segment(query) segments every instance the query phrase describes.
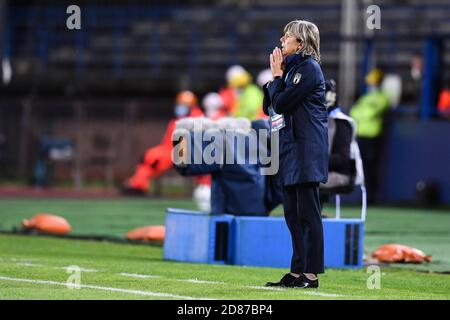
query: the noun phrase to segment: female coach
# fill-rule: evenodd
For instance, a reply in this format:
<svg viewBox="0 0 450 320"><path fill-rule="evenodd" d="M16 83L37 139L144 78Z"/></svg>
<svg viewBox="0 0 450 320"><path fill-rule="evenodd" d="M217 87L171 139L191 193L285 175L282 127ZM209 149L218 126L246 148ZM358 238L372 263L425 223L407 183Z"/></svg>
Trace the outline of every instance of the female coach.
<svg viewBox="0 0 450 320"><path fill-rule="evenodd" d="M310 288L317 288L319 284L317 274L324 272L324 256L323 233L319 195L319 183L327 182L328 154L327 116L325 93L325 81L320 67L319 30L315 24L302 20L288 22L284 29L284 36L280 39L283 49L275 48L270 56L270 65L274 79L264 86L264 100L263 107L265 114L271 115L271 131L279 131L279 152L280 168L278 173L283 189L283 203L285 219L291 235L293 251L290 272L282 277L279 282L268 282L266 286L276 286Z"/></svg>

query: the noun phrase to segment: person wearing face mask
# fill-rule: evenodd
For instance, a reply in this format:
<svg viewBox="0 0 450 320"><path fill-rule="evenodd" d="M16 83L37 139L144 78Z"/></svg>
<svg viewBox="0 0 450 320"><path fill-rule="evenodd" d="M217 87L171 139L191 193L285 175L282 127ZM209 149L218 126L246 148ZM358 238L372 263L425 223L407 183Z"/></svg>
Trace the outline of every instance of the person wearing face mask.
<svg viewBox="0 0 450 320"><path fill-rule="evenodd" d="M210 119L215 120L228 116L226 109L225 104L220 94L216 92L208 92L204 97L202 101L203 108L205 112L205 116Z"/></svg>
<svg viewBox="0 0 450 320"><path fill-rule="evenodd" d="M159 145L149 148L145 153L141 160L136 167L134 174L125 181L122 191L127 194L146 195L150 186L150 181L166 172L173 166L171 158L171 153L173 144L171 139L175 126L177 120L187 117L202 117L203 113L199 107L196 95L193 92L185 90L178 93L175 99L174 118L169 121L166 131ZM202 176L197 178L199 184L203 183L208 184L210 179L209 176L204 177Z"/></svg>
<svg viewBox="0 0 450 320"><path fill-rule="evenodd" d="M338 103L336 87L336 83L334 79L326 80L326 102L328 114L328 130L329 152L329 163L328 182L320 185L321 190L331 190L335 188L349 186L356 169L354 159L352 159L351 148L352 141L355 139L354 135L355 123L353 119L343 113Z"/></svg>
<svg viewBox="0 0 450 320"><path fill-rule="evenodd" d="M379 157L382 147L382 137L384 126L385 117L390 105L389 98L385 95L381 89L381 84L383 80L383 72L379 69L374 69L366 76L365 80L368 87L368 92L359 98L353 107L351 108L350 115L355 121L357 125L357 139L361 152L362 159L366 177L366 185L368 197L368 203L372 203L375 201L378 187L379 165Z"/></svg>
<svg viewBox="0 0 450 320"><path fill-rule="evenodd" d="M278 177L283 190L283 203L285 219L291 235L293 253L291 261L290 273L285 274L279 282L268 282L265 286L274 286L304 288L316 288L320 285L317 276L324 271L324 254L323 231L319 193L319 183L327 183L328 163L327 111L325 96L325 82L320 65L320 46L319 31L316 25L304 20L296 20L288 23L284 29L284 36L280 39L283 49L275 48L270 56L270 65L274 79L264 86L264 98L263 105L264 113L270 116L271 131L279 135L279 168ZM272 144L277 142L273 139Z"/></svg>
<svg viewBox="0 0 450 320"><path fill-rule="evenodd" d="M343 113L340 106L337 93L336 84L335 79L330 79L326 81L326 103L328 114L328 132L329 150L328 183L320 183L320 195L321 203L328 201L330 195L343 194L347 194L353 191L356 185L364 186L364 172L359 147L356 138L356 123L351 117ZM323 215L324 219L329 216Z"/></svg>

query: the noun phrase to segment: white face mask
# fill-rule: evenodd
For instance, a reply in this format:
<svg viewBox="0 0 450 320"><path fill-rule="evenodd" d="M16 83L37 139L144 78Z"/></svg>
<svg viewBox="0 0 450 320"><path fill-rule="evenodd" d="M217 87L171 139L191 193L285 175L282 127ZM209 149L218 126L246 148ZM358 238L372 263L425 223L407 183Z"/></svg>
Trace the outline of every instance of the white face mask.
<svg viewBox="0 0 450 320"><path fill-rule="evenodd" d="M206 110L205 113L206 117L211 118L215 116L216 112L216 110Z"/></svg>
<svg viewBox="0 0 450 320"><path fill-rule="evenodd" d="M178 117L184 117L188 115L190 110L190 108L186 105L176 105L174 111L175 116Z"/></svg>
<svg viewBox="0 0 450 320"><path fill-rule="evenodd" d="M336 93L331 91L327 91L326 94L326 104L327 108L329 108L335 105L336 99Z"/></svg>

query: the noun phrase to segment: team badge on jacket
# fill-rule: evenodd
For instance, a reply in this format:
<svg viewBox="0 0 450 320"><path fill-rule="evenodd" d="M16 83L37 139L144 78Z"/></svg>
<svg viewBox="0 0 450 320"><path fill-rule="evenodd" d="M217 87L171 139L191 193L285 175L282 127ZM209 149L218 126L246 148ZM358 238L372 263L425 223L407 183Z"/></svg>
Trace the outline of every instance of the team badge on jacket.
<svg viewBox="0 0 450 320"><path fill-rule="evenodd" d="M302 74L298 73L296 73L293 78L293 84L298 84L302 76Z"/></svg>

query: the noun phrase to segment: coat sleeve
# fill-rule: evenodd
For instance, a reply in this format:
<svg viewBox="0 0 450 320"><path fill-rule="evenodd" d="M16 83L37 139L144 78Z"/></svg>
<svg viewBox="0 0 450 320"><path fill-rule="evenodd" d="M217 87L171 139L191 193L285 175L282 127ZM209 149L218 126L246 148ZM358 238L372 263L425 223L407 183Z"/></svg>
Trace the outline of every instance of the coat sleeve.
<svg viewBox="0 0 450 320"><path fill-rule="evenodd" d="M264 114L269 116L269 110L268 110L271 104L270 98L268 90L268 86L269 86L271 82L270 81L264 85L263 88L264 97L263 100L263 110Z"/></svg>
<svg viewBox="0 0 450 320"><path fill-rule="evenodd" d="M275 79L268 87L269 97L275 112L279 114L289 113L294 111L298 107L300 102L305 99L310 92L314 89L316 82L315 70L312 65L308 64L292 71L294 76L297 72L301 74L300 81L296 84L286 84L282 78Z"/></svg>

